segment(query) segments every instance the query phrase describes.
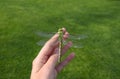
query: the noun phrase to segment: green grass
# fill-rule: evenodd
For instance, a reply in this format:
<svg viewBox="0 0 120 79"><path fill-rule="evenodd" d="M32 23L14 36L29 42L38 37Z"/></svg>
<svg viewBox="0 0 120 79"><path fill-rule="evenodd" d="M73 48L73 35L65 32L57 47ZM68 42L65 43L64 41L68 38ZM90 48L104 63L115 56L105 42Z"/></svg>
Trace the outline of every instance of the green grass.
<svg viewBox="0 0 120 79"><path fill-rule="evenodd" d="M63 0L0 0L0 79L29 79L31 70L31 65L32 61L35 57L39 51L41 47L37 46L36 42L40 40L42 38L35 35L36 30L37 31L52 32L57 30L60 27L66 27L69 32L75 34L84 34L88 36L88 38L80 41L84 44L84 48L78 49L72 49L68 51L68 53L74 51L76 54L76 58L59 74L58 79L120 79L120 34L120 1L118 0Z"/></svg>

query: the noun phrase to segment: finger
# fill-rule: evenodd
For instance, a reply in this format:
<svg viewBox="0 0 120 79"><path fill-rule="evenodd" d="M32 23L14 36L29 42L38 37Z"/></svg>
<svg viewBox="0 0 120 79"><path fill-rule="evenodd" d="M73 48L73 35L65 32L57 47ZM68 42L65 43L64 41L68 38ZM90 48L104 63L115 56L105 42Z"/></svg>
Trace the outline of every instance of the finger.
<svg viewBox="0 0 120 79"><path fill-rule="evenodd" d="M54 48L58 45L58 39L59 35L57 34L55 34L51 39L47 41L43 47L40 52L40 54L49 55Z"/></svg>
<svg viewBox="0 0 120 79"><path fill-rule="evenodd" d="M65 66L75 57L75 54L73 53L71 53L67 58L56 67L57 72L60 72L64 67Z"/></svg>
<svg viewBox="0 0 120 79"><path fill-rule="evenodd" d="M44 65L47 66L48 69L52 69L55 68L56 64L57 64L59 55L58 52L58 48L56 48L55 52L50 56L46 64Z"/></svg>
<svg viewBox="0 0 120 79"><path fill-rule="evenodd" d="M66 32L66 29L64 28L62 28L63 34Z"/></svg>
<svg viewBox="0 0 120 79"><path fill-rule="evenodd" d="M63 40L65 40L69 37L69 33L66 31L63 36Z"/></svg>

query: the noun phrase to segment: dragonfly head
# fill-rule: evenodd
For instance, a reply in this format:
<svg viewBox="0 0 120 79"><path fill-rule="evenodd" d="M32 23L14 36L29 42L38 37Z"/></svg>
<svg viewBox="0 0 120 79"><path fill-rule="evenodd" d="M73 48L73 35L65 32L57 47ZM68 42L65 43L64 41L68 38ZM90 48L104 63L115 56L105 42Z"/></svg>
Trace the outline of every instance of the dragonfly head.
<svg viewBox="0 0 120 79"><path fill-rule="evenodd" d="M59 29L58 30L58 34L59 34L63 33L63 29L61 28Z"/></svg>
<svg viewBox="0 0 120 79"><path fill-rule="evenodd" d="M60 28L59 27L58 32L63 31L63 30L64 29Z"/></svg>

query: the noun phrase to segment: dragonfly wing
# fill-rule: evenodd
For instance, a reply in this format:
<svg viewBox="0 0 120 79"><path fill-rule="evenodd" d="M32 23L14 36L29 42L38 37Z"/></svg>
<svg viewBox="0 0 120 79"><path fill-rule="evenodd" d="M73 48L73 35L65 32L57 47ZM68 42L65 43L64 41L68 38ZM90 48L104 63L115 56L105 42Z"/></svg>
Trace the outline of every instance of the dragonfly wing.
<svg viewBox="0 0 120 79"><path fill-rule="evenodd" d="M70 39L73 40L79 40L87 38L87 36L85 35L70 35Z"/></svg>
<svg viewBox="0 0 120 79"><path fill-rule="evenodd" d="M81 42L79 41L73 41L73 48L83 48L83 46Z"/></svg>
<svg viewBox="0 0 120 79"><path fill-rule="evenodd" d="M73 44L71 48L83 48L83 45L80 43L73 42ZM40 46L43 46L47 40L41 40L36 43L36 44ZM68 42L69 41L63 41L63 43L65 46Z"/></svg>
<svg viewBox="0 0 120 79"><path fill-rule="evenodd" d="M87 36L85 35L70 35L69 39L67 39L73 42L73 46L71 47L76 48L83 48L83 46L79 40L87 38ZM55 34L51 33L39 32L36 32L36 34L43 38L45 38L45 39L41 40L38 42L37 41L37 45L42 46L44 45L47 40L45 40L46 38L49 38L53 36ZM66 44L66 41L64 41L64 44Z"/></svg>
<svg viewBox="0 0 120 79"><path fill-rule="evenodd" d="M83 45L80 43L72 41L74 42L72 42L73 44L71 48L83 48ZM68 41L63 41L63 44L66 45Z"/></svg>
<svg viewBox="0 0 120 79"><path fill-rule="evenodd" d="M48 41L45 39L41 39L43 40L38 41L36 44L40 46L42 46Z"/></svg>
<svg viewBox="0 0 120 79"><path fill-rule="evenodd" d="M53 36L55 34L50 33L40 32L36 32L36 34L42 37L45 37L49 38Z"/></svg>
<svg viewBox="0 0 120 79"><path fill-rule="evenodd" d="M45 41L41 41L37 42L37 45L42 46L45 44Z"/></svg>

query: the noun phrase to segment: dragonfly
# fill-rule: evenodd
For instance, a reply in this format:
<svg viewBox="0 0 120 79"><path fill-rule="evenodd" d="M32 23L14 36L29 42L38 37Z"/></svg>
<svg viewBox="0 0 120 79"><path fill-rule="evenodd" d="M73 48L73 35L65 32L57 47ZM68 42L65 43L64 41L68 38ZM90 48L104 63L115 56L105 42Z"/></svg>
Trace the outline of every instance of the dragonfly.
<svg viewBox="0 0 120 79"><path fill-rule="evenodd" d="M63 34L62 29L60 29L58 30L59 38L59 56L58 61L60 64L61 58L62 47L67 43L68 40L69 42L69 40L73 42L73 44L72 48L83 48L83 47L80 42L80 40L87 38L87 36L85 35L79 34L81 35L74 35L70 34L70 35L67 41L66 41L62 40L63 35L62 32ZM36 43L38 44L36 45L43 46L44 44L48 39L49 38L51 37L56 33L52 34L54 33L40 32L36 32L36 34L40 36L42 39ZM47 39L47 40L46 41L46 39Z"/></svg>

